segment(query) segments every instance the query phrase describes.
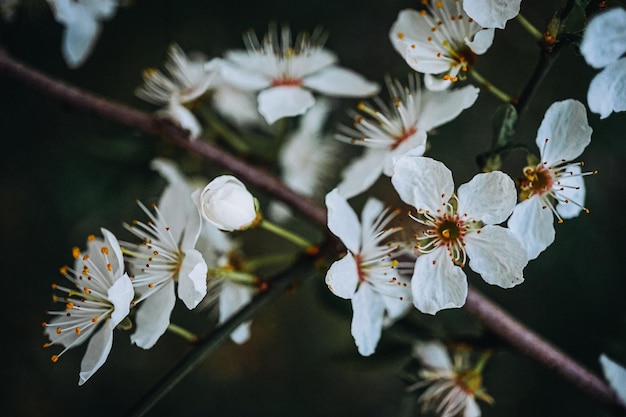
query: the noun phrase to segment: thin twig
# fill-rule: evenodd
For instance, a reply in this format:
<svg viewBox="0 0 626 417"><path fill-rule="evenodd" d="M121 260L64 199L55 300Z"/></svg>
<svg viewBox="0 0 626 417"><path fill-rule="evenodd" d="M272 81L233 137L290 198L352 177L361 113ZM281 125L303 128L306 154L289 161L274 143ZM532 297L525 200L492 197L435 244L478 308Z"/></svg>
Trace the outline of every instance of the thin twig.
<svg viewBox="0 0 626 417"><path fill-rule="evenodd" d="M82 91L65 83L51 78L36 70L16 61L0 49L0 73L17 80L81 109L91 111L103 117L152 134L158 135L180 146L230 170L244 180L286 203L306 217L326 228L326 210L289 189L280 181L265 171L251 166L245 162L219 149L200 141L190 141L185 132L176 126L151 115ZM470 289L465 308L479 319L497 335L517 349L557 373L600 402L626 410L611 388L603 381L534 333L474 289ZM297 269L283 273L271 289L261 294L249 305L202 341L199 347L193 351L132 410L134 416L139 416L146 412L188 373L223 341L237 325L251 317L260 307L282 292L290 283L289 277L303 273Z"/></svg>

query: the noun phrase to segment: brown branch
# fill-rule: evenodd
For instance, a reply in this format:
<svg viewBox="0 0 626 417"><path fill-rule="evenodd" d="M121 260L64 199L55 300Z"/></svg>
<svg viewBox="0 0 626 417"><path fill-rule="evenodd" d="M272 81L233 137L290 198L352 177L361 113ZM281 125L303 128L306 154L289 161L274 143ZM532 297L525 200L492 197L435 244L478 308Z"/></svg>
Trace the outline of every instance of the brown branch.
<svg viewBox="0 0 626 417"><path fill-rule="evenodd" d="M308 199L290 190L279 180L267 172L254 167L224 151L202 141L189 141L186 132L174 125L147 113L90 94L52 78L13 59L0 49L0 73L17 80L78 108L93 112L105 118L148 133L160 136L229 170L246 182L259 188L289 205L305 217L320 225L326 230L326 210ZM527 328L499 307L476 291L470 288L464 308L483 322L489 329L521 352L554 371L600 402L623 412L626 407L607 384L588 370Z"/></svg>

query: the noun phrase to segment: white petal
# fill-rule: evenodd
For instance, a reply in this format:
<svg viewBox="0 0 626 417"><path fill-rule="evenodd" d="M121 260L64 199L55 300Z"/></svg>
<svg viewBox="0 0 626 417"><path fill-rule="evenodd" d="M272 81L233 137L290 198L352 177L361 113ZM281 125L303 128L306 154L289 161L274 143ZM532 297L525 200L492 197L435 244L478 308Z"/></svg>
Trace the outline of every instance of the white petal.
<svg viewBox="0 0 626 417"><path fill-rule="evenodd" d="M535 196L523 201L517 205L508 221L508 226L526 250L529 260L533 260L553 242L555 238L555 232L553 224L553 214L549 208L543 208L543 202L539 197Z"/></svg>
<svg viewBox="0 0 626 417"><path fill-rule="evenodd" d="M421 130L422 128L420 122L417 123L418 131L404 140L394 149L388 151L384 160L383 174L390 177L393 176L395 161L399 158L409 153L415 156L423 156L426 150L427 134L425 129Z"/></svg>
<svg viewBox="0 0 626 417"><path fill-rule="evenodd" d="M604 354L602 354L599 359L603 369L604 374L610 385L615 391L621 400L626 403L626 369L609 358Z"/></svg>
<svg viewBox="0 0 626 417"><path fill-rule="evenodd" d="M581 174L581 169L579 165L568 167L568 171L572 172L573 176L569 177L565 175L560 177L559 183L563 186L564 189L558 193L559 200L565 200L563 201L559 201L556 207L558 214L564 219L570 219L578 216L583 209L586 191L583 177L577 174Z"/></svg>
<svg viewBox="0 0 626 417"><path fill-rule="evenodd" d="M626 51L626 10L617 7L598 14L590 20L585 30L580 50L588 64L595 68L601 68L618 60Z"/></svg>
<svg viewBox="0 0 626 417"><path fill-rule="evenodd" d="M541 151L541 156L542 162L546 162L548 166L566 161L570 161L580 156L591 140L592 130L588 123L585 106L577 100L569 99L562 101L556 102L551 105L546 112L537 134L536 143Z"/></svg>
<svg viewBox="0 0 626 417"><path fill-rule="evenodd" d="M176 300L174 289L174 280L170 281L139 304L135 319L135 332L130 336L131 342L144 349L150 349L165 332L170 322L170 316Z"/></svg>
<svg viewBox="0 0 626 417"><path fill-rule="evenodd" d="M589 107L592 112L599 114L602 119L606 118L613 112L620 112L626 110L626 58L622 58L615 62L610 64L594 77L590 84L587 97Z"/></svg>
<svg viewBox="0 0 626 417"><path fill-rule="evenodd" d="M463 417L480 417L481 415L481 411L479 406L477 402L473 396L468 395L466 398L466 402L463 414Z"/></svg>
<svg viewBox="0 0 626 417"><path fill-rule="evenodd" d="M480 231L468 234L465 240L467 253L470 259L469 267L481 275L485 282L505 288L511 288L524 281L523 270L528 262L528 257L525 249L511 231L502 227L489 225L480 229Z"/></svg>
<svg viewBox="0 0 626 417"><path fill-rule="evenodd" d="M513 18L519 13L520 9L521 0L463 0L463 7L468 16L481 26L487 28L495 28L504 29L507 21Z"/></svg>
<svg viewBox="0 0 626 417"><path fill-rule="evenodd" d="M315 99L312 93L299 87L287 86L277 86L261 91L258 96L258 108L259 112L270 125L281 118L295 116L303 114L314 105Z"/></svg>
<svg viewBox="0 0 626 417"><path fill-rule="evenodd" d="M219 303L219 318L218 323L220 324L224 322L246 305L252 299L253 291L249 287L228 281L224 281L220 290ZM244 344L250 337L250 320L239 325L230 335L232 341L238 344Z"/></svg>
<svg viewBox="0 0 626 417"><path fill-rule="evenodd" d="M475 102L478 96L480 89L469 85L462 88L442 92L422 91L422 100L421 113L418 124L420 129L427 131L440 126L454 119L464 110L472 106Z"/></svg>
<svg viewBox="0 0 626 417"><path fill-rule="evenodd" d="M472 39L465 38L465 41L468 46L475 54L480 55L485 53L491 46L493 42L495 34L495 29L483 29L476 33Z"/></svg>
<svg viewBox="0 0 626 417"><path fill-rule="evenodd" d="M379 90L379 84L369 81L359 74L351 70L336 66L332 66L323 69L315 73L304 78L302 85L313 90L329 96L344 97L364 97L376 94Z"/></svg>
<svg viewBox="0 0 626 417"><path fill-rule="evenodd" d="M134 297L134 291L132 282L126 273L119 277L115 282L108 290L107 297L114 306L114 310L111 315L111 320L114 326L118 324L130 313L130 305Z"/></svg>
<svg viewBox="0 0 626 417"><path fill-rule="evenodd" d="M401 286L397 286L396 289L392 290L392 294L385 293L381 298L385 306L387 318L386 326L388 325L397 319L405 315L412 308L412 295L407 281L407 287ZM395 293L399 293L401 295L396 295Z"/></svg>
<svg viewBox="0 0 626 417"><path fill-rule="evenodd" d="M215 178L205 186L200 194L194 193L193 198L203 218L220 229L226 231L243 230L251 226L255 221L257 217L256 205L254 196L250 193L242 182L234 176L228 175L222 175Z"/></svg>
<svg viewBox="0 0 626 417"><path fill-rule="evenodd" d="M94 46L100 32L100 23L91 17L74 21L67 26L63 34L62 49L63 55L69 67L75 68L81 65L87 58Z"/></svg>
<svg viewBox="0 0 626 417"><path fill-rule="evenodd" d="M401 198L404 202L418 208L435 212L442 209L450 198L454 190L454 185L451 171L442 163L430 158L406 155L398 158L395 164L392 179L392 183Z"/></svg>
<svg viewBox="0 0 626 417"><path fill-rule="evenodd" d="M330 231L338 237L351 252L356 253L360 252L361 244L361 225L355 212L338 190L335 188L325 196L325 201L328 212L328 227Z"/></svg>
<svg viewBox="0 0 626 417"><path fill-rule="evenodd" d="M441 75L434 75L427 73L424 76L424 84L427 89L434 92L440 92L444 91L449 88L454 84L452 81L443 79Z"/></svg>
<svg viewBox="0 0 626 417"><path fill-rule="evenodd" d="M243 56L248 57L248 53L243 51L236 53L238 51L232 51L227 54L227 59L221 62L220 69L220 74L226 82L240 89L247 91L258 91L270 87L272 82L271 77L247 68L244 68L233 62L236 57Z"/></svg>
<svg viewBox="0 0 626 417"><path fill-rule="evenodd" d="M208 269L207 265L201 253L194 249L189 249L184 252L184 256L178 276L178 296L190 310L196 307L201 300L205 297L207 290L207 281L206 283Z"/></svg>
<svg viewBox="0 0 626 417"><path fill-rule="evenodd" d="M374 353L376 347L381 336L384 312L384 305L379 294L372 290L370 285L361 285L352 299L353 315L351 328L351 332L359 352L362 356L368 356Z"/></svg>
<svg viewBox="0 0 626 417"><path fill-rule="evenodd" d="M112 251L116 258L109 260L114 270L122 272L124 268L124 260L120 245L115 235L105 228L100 228L101 232L104 239L104 245L108 247Z"/></svg>
<svg viewBox="0 0 626 417"><path fill-rule="evenodd" d="M437 53L442 51L443 48L435 42L431 42L427 41L428 37L432 35L431 29L419 12L411 9L406 9L399 12L398 16L391 28L389 34L389 38L396 51L404 58L408 65L416 71L427 74L440 74L448 71L454 63L451 59L444 55L437 57Z"/></svg>
<svg viewBox="0 0 626 417"><path fill-rule="evenodd" d="M423 365L429 368L452 370L453 366L446 348L444 344L439 341L430 341L424 342L420 341L415 343L413 350L413 356L417 358Z"/></svg>
<svg viewBox="0 0 626 417"><path fill-rule="evenodd" d="M466 276L462 269L454 264L450 259L447 250L443 248L439 248L430 253L421 255L417 258L411 283L414 306L423 313L434 314L443 309L456 308L464 306L467 295L467 283Z"/></svg>
<svg viewBox="0 0 626 417"><path fill-rule="evenodd" d="M115 325L110 320L106 320L98 331L94 333L89 342L85 353L81 363L81 370L79 374L79 381L78 385L83 385L105 362L112 347L113 337L113 332Z"/></svg>
<svg viewBox="0 0 626 417"><path fill-rule="evenodd" d="M343 179L337 187L339 193L347 199L355 196L367 190L375 183L382 173L386 154L385 149L370 148L366 148L361 155L352 160L344 170L342 174Z"/></svg>
<svg viewBox="0 0 626 417"><path fill-rule="evenodd" d="M188 131L191 139L194 139L198 137L202 131L202 127L192 112L188 109L176 101L172 100L167 107L157 112L158 115L169 118L176 123L182 128Z"/></svg>
<svg viewBox="0 0 626 417"><path fill-rule="evenodd" d="M458 189L458 213L463 216L466 213L469 219L481 220L486 224L498 224L506 220L514 209L517 199L517 194L514 182L508 175L498 171L476 174L469 183L461 185Z"/></svg>
<svg viewBox="0 0 626 417"><path fill-rule="evenodd" d="M361 228L364 230L369 226L373 225L376 219L381 213L385 208L385 204L381 201L373 197L369 197L366 202L362 210L361 215L361 224L368 226ZM362 241L363 241L366 236L362 236Z"/></svg>
<svg viewBox="0 0 626 417"><path fill-rule="evenodd" d="M345 299L350 299L354 296L359 280L357 265L355 259L351 253L347 253L345 257L333 263L327 272L325 281L329 289L336 295Z"/></svg>

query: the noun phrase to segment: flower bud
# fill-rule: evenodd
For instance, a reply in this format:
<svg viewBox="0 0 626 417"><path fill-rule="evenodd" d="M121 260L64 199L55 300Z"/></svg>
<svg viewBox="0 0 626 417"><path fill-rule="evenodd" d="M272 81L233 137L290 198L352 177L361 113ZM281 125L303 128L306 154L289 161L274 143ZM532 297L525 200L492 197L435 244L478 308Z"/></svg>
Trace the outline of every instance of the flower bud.
<svg viewBox="0 0 626 417"><path fill-rule="evenodd" d="M242 230L247 228L254 224L258 217L256 207L256 202L254 196L248 191L243 183L233 176L227 175L222 175L211 181L201 192L197 201L198 207L203 218L220 229L225 231Z"/></svg>

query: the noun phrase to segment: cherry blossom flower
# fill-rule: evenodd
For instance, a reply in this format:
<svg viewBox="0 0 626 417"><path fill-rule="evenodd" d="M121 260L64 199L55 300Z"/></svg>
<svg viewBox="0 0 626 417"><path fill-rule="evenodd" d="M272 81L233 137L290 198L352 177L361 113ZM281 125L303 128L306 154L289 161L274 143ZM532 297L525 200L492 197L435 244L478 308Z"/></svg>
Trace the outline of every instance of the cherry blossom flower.
<svg viewBox="0 0 626 417"><path fill-rule="evenodd" d="M204 189L194 197L197 205L204 219L217 227L221 230L227 231L242 230L253 226L259 219L260 214L258 213L256 200L241 181L230 175L223 175L217 177L204 187Z"/></svg>
<svg viewBox="0 0 626 417"><path fill-rule="evenodd" d="M405 155L396 160L392 183L402 200L418 209L411 218L426 228L416 238L417 242L415 248L418 254L411 283L414 305L423 313L434 314L442 309L460 307L464 305L467 294L466 276L462 269L468 259L470 268L481 275L487 283L505 288L510 288L523 282L523 269L527 263L526 251L510 230L497 225L507 219L515 206L516 200L515 186L511 178L499 171L478 174L469 182L461 186L455 195L452 174L443 163L424 157Z"/></svg>
<svg viewBox="0 0 626 417"><path fill-rule="evenodd" d="M366 151L343 171L343 180L338 186L340 193L348 199L366 190L377 180L381 173L391 177L393 170L393 160L410 150L421 155L425 150L428 131L454 119L465 109L471 106L477 98L479 89L472 86L442 92L422 91L418 74L409 77L409 86L403 86L398 80L386 79L390 100L389 107L377 97L376 106L372 106L366 103L360 103L358 109L361 113L354 112L354 128L339 126L340 133L335 136L338 140L365 147Z"/></svg>
<svg viewBox="0 0 626 417"><path fill-rule="evenodd" d="M71 68L76 68L83 64L93 49L101 30L101 21L111 18L115 12L117 4L116 0L48 0L48 1L57 21L65 26L62 43L62 50L63 56L67 64Z"/></svg>
<svg viewBox="0 0 626 417"><path fill-rule="evenodd" d="M215 59L208 62L202 54L196 53L189 58L177 44L173 44L169 47L167 60L165 64L168 76L155 68L144 69L143 76L144 83L134 92L138 97L155 105L164 106L158 114L171 119L190 132L192 138L198 137L202 129L199 122L193 114L185 105L201 97L213 84L218 73L219 60Z"/></svg>
<svg viewBox="0 0 626 417"><path fill-rule="evenodd" d="M66 351L89 340L82 362L79 377L79 385L83 385L104 363L112 347L114 329L128 316L134 295L133 287L130 279L124 271L123 256L118 241L112 233L105 229L101 229L103 240L89 235L86 251L81 253L79 248L74 248L73 253L75 260L74 268L62 267L60 272L73 284L69 288L54 284L53 288L67 294L62 298L55 296L53 300L65 303L65 310L49 312L54 317L50 322L44 323L45 333L51 341L45 347L57 344L64 346L63 352L52 356L54 363Z"/></svg>
<svg viewBox="0 0 626 417"><path fill-rule="evenodd" d="M591 111L600 115L603 120L613 112L626 111L626 58L622 56L626 53L626 11L622 8L614 8L600 13L591 19L586 28L580 48L582 54L589 65L597 69L603 68L601 72L596 75L590 84L587 97L588 104Z"/></svg>
<svg viewBox="0 0 626 417"><path fill-rule="evenodd" d="M389 33L390 40L396 50L415 71L426 74L424 80L427 88L435 90L442 90L449 87L452 83L463 77L475 60L476 55L484 54L492 44L494 35L494 29L484 29L470 18L463 9L459 0L443 0L430 3L421 11L406 9L400 12Z"/></svg>
<svg viewBox="0 0 626 417"><path fill-rule="evenodd" d="M367 80L353 71L336 65L337 57L331 52L323 48L324 36L317 30L310 36L303 33L299 34L293 44L289 27L283 27L280 33L273 25L263 39L259 40L254 32L248 32L243 39L247 50L236 50L227 52L222 68L222 75L227 82L242 89L258 92L258 111L271 124L282 118L304 114L316 102L312 91L335 97L362 97L374 94L378 91L378 85Z"/></svg>
<svg viewBox="0 0 626 417"><path fill-rule="evenodd" d="M398 270L398 262L391 258L392 253L397 249L397 245L384 243L388 238L401 229L396 227L388 228L388 224L398 214L384 209L383 203L373 198L368 199L361 214L361 223L346 200L335 189L325 196L328 210L328 228L344 243L348 250L346 256L333 263L327 273L325 280L330 290L339 297L352 300L353 315L351 331L360 354L366 357L374 353L386 320L391 321L405 314L410 306L410 292L407 279Z"/></svg>
<svg viewBox="0 0 626 417"><path fill-rule="evenodd" d="M613 388L623 404L626 404L626 368L625 368L614 361L604 354L602 354L599 359L605 376L612 388Z"/></svg>
<svg viewBox="0 0 626 417"><path fill-rule="evenodd" d="M520 198L521 202L516 206L511 217L508 221L508 227L518 238L527 252L530 260L534 259L554 241L555 237L553 218L557 218L558 222L575 217L582 211L589 211L584 207L585 191L583 176L590 174L581 172L582 162L570 162L581 155L591 140L592 129L588 124L585 107L579 102L571 99L553 103L547 110L537 133L536 143L540 151L540 160L538 164L525 167L523 171L524 177L520 179L519 184L521 191Z"/></svg>
<svg viewBox="0 0 626 417"><path fill-rule="evenodd" d="M507 21L513 18L519 14L520 8L521 0L463 0L463 8L469 17L481 26L485 28L495 28L504 29Z"/></svg>
<svg viewBox="0 0 626 417"><path fill-rule="evenodd" d="M177 293L188 309L194 309L207 293L206 277L208 268L203 256L195 247L201 229L201 218L192 198L192 191L176 167L166 161L157 159L152 164L169 182L162 195L158 204L153 206L154 214L140 202L140 206L149 219L147 223L137 221L125 226L132 234L141 239L140 244L122 243L133 281L133 285L141 296L137 299L136 330L131 336L131 341L144 349L150 349L168 328Z"/></svg>
<svg viewBox="0 0 626 417"><path fill-rule="evenodd" d="M413 354L423 367L418 374L422 380L411 386L408 390L415 390L428 386L418 399L423 414L434 413L442 417L480 417L481 411L476 400L480 399L490 404L494 403L493 398L487 394L482 385L482 369L488 356L486 356L475 365L471 364L470 351L466 348L461 347L454 350L452 361L445 346L439 341L420 342L414 345Z"/></svg>

